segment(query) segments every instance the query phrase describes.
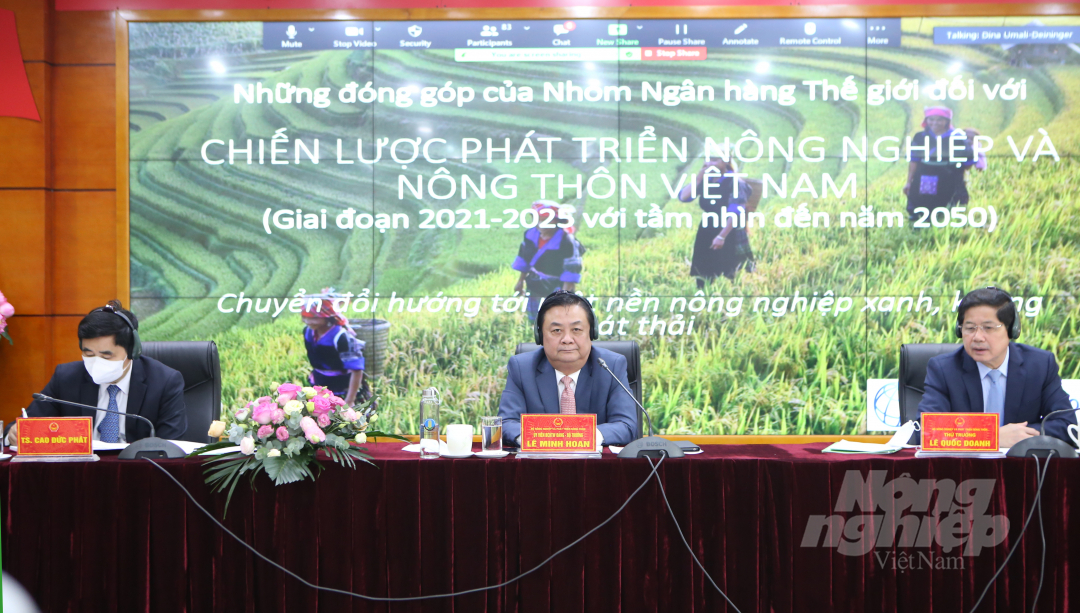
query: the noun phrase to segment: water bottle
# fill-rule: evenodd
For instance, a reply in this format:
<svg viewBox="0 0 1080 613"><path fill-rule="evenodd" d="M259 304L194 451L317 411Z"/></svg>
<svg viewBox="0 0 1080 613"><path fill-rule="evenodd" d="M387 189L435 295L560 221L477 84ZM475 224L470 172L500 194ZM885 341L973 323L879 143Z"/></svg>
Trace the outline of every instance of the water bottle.
<svg viewBox="0 0 1080 613"><path fill-rule="evenodd" d="M420 458L425 459L440 458L440 428L439 413L441 402L437 388L431 387L422 391L422 397L420 405L421 418L420 431Z"/></svg>

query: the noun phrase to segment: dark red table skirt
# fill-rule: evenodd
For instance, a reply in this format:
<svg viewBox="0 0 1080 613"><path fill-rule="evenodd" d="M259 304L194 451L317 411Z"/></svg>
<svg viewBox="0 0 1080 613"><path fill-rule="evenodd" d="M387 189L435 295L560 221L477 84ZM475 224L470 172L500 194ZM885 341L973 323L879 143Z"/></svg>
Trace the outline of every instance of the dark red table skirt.
<svg viewBox="0 0 1080 613"><path fill-rule="evenodd" d="M535 573L505 588L462 597L388 604L313 591L256 558L201 514L172 481L146 462L106 459L86 464L0 464L3 523L3 567L25 585L45 611L198 612L343 611L682 612L731 610L695 566L680 540L655 482L649 484L618 518ZM842 456L819 453L823 445L707 446L705 454L665 462L659 471L684 532L705 566L742 612L905 611L968 611L1016 539L1036 492L1033 460L915 459L909 450L890 456ZM255 493L239 485L224 523L261 552L316 584L376 596L402 597L442 593L496 584L527 570L610 515L649 474L646 460L515 460L420 460L394 444L368 445L376 464L352 471L330 464L317 481L277 487L260 477ZM865 478L871 470L885 471L885 479L992 479L994 486L986 514L1007 516L1011 524L1004 542L967 557L940 547L879 547L860 555L844 555L828 545L801 546L811 516L833 515L848 471ZM1080 549L1079 513L1071 498L1080 481L1080 462L1059 459L1051 464L1042 497L1047 540L1045 580L1039 600L1039 611L1080 611L1080 573L1068 552ZM1028 610L1038 585L1041 546L1037 518L979 612ZM160 463L220 518L225 497L208 492L199 461L171 460ZM933 568L943 560L953 568ZM858 505L845 518L861 514Z"/></svg>

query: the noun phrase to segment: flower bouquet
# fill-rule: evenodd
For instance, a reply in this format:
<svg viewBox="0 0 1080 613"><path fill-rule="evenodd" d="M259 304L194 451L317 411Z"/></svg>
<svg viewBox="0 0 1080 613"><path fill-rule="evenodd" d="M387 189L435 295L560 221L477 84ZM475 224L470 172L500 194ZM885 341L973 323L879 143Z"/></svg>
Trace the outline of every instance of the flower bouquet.
<svg viewBox="0 0 1080 613"><path fill-rule="evenodd" d="M13 342L6 330L7 326L7 319L13 316L14 312L14 308L6 299L2 293L0 293L0 338L4 338L8 340L9 344L13 344Z"/></svg>
<svg viewBox="0 0 1080 613"><path fill-rule="evenodd" d="M224 414L224 420L212 422L207 436L218 437L225 435L228 439L199 448L189 455L197 456L207 452L239 445L240 450L216 456L207 462L206 481L217 492L227 491L226 510L237 483L246 473L252 483L261 470L278 485L295 482L307 478L314 480L323 467L315 457L320 450L336 463L355 469L356 460L372 464L361 446L370 436L407 440L402 437L373 430L370 426L378 419L370 400L357 408L348 407L344 400L323 387L308 387L287 383L276 387L276 397L266 396Z"/></svg>

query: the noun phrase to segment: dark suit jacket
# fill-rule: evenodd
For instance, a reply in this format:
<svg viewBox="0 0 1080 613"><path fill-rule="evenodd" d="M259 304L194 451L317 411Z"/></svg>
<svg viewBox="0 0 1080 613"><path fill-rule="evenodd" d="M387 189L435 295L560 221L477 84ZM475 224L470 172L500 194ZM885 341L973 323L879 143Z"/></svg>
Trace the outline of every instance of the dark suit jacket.
<svg viewBox="0 0 1080 613"><path fill-rule="evenodd" d="M589 358L579 374L575 390L576 412L597 414L597 423L605 444L626 445L635 438L638 410L633 400L597 362L597 358L602 358L628 389L626 358L618 353L592 346ZM516 355L509 359L507 383L500 399L499 416L503 418L504 440L512 444L520 434L520 418L522 413L559 413L559 397L555 371L541 347L535 351Z"/></svg>
<svg viewBox="0 0 1080 613"><path fill-rule="evenodd" d="M1055 410L1071 408L1069 397L1063 389L1054 355L1047 351L1017 343L1010 343L1007 374L1004 420L1005 424L1025 422L1037 429L1045 416ZM918 408L920 414L926 412L984 412L983 393L977 364L962 347L956 351L936 356L928 362L924 387L925 392ZM1045 433L1068 442L1067 425L1076 423L1074 412L1055 415L1045 423Z"/></svg>
<svg viewBox="0 0 1080 613"><path fill-rule="evenodd" d="M187 417L183 394L184 386L182 375L177 371L149 357L141 357L133 361L126 413L141 415L153 423L158 437L164 439L179 439L187 431ZM94 406L98 404L99 385L93 382L82 361L58 364L51 379L41 393L55 398ZM96 418L99 412L57 403L34 401L27 410L29 417L87 417ZM126 438L129 443L150 436L150 427L140 419L122 417L126 422Z"/></svg>

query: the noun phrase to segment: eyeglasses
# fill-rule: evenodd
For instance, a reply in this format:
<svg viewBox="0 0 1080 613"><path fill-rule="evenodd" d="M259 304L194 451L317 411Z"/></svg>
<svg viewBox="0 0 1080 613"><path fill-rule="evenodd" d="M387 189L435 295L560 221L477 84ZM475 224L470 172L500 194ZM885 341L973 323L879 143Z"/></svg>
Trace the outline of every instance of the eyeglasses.
<svg viewBox="0 0 1080 613"><path fill-rule="evenodd" d="M974 335L976 331L981 330L984 335L989 335L998 329L1003 327L1003 324L999 324L993 325L966 325L961 328L963 336L970 336Z"/></svg>

